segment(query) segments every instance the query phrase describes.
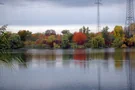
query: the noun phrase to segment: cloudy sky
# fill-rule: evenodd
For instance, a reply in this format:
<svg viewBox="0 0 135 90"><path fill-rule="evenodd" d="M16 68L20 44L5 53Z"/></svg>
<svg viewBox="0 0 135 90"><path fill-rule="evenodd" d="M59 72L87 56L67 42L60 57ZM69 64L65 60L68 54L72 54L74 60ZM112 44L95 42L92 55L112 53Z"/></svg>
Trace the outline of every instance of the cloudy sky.
<svg viewBox="0 0 135 90"><path fill-rule="evenodd" d="M74 31L78 31L78 29L84 25L90 27L91 31L96 31L97 15L97 8L95 4L94 4L96 0L0 0L0 25L8 24L8 30L10 30L14 32L21 29L28 29L31 31L35 32L39 32L39 31L43 32L47 29L54 29L58 32L59 32L63 29L70 29L72 33ZM124 25L125 21L126 11L126 3L125 5L126 0L101 0L102 4L100 10L101 14L100 19L101 17L101 27L108 26L110 26L110 30L112 30L115 25Z"/></svg>

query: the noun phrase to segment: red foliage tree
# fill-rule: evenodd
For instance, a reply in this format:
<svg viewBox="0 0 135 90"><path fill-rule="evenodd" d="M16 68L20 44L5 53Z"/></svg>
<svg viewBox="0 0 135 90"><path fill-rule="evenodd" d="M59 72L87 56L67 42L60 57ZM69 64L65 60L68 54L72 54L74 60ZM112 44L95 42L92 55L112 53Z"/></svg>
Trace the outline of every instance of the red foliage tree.
<svg viewBox="0 0 135 90"><path fill-rule="evenodd" d="M73 36L73 41L76 43L80 45L84 44L87 39L87 37L84 33L80 32L75 32Z"/></svg>

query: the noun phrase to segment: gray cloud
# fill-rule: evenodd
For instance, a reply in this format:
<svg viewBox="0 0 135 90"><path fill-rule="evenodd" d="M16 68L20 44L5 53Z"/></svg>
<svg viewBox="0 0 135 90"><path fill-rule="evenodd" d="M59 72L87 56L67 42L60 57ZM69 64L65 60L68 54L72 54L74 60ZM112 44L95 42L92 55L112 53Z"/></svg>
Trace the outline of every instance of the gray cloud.
<svg viewBox="0 0 135 90"><path fill-rule="evenodd" d="M70 7L70 6L75 7L82 7L86 6L84 7L88 6L95 5L93 4L97 1L95 0L26 0L29 1L35 2L33 1L42 2L48 2L59 5ZM107 4L120 4L126 2L123 0L101 0L102 3Z"/></svg>
<svg viewBox="0 0 135 90"><path fill-rule="evenodd" d="M95 4L96 0L0 0L0 3L4 3L6 5L10 5L21 6L25 6L30 5L28 6L32 5L32 3L37 2L38 3L51 4L55 6L70 7L90 7L95 5L94 2ZM102 5L109 5L112 4L110 5L115 4L122 4L126 1L124 0L102 0L100 1L104 4ZM31 4L27 4L27 3L31 3Z"/></svg>
<svg viewBox="0 0 135 90"><path fill-rule="evenodd" d="M59 25L78 24L96 24L97 14L96 8L95 3L94 5L95 0L0 0L0 3L2 3L5 5L0 5L0 25L6 24L13 25ZM102 4L101 13L101 23L123 23L125 19L125 14L126 10L125 6L123 9L123 5L126 6L126 4L124 4L126 0L102 0L103 6ZM42 5L48 5L47 8ZM68 8L63 8L65 7L70 7ZM20 7L20 6L24 6L25 7ZM109 5L108 6L108 7L105 6ZM114 5L117 4L119 5ZM38 5L38 9L37 7ZM14 7L11 7L12 6ZM121 10L122 9L124 10Z"/></svg>
<svg viewBox="0 0 135 90"><path fill-rule="evenodd" d="M45 2L51 3L62 6L69 7L88 7L93 6L96 1L97 0L28 0L26 1L36 2L34 1L39 2L44 2L47 3ZM124 0L101 0L101 4L102 3L106 5L115 4L121 4L125 2Z"/></svg>
<svg viewBox="0 0 135 90"><path fill-rule="evenodd" d="M1 3L6 6L26 6L27 4L26 5L27 1L28 0L0 0L0 4Z"/></svg>
<svg viewBox="0 0 135 90"><path fill-rule="evenodd" d="M38 2L40 1L41 2L48 3L58 6L71 7L82 7L93 6L94 5L94 1L92 0L29 0L27 1L36 2L34 1Z"/></svg>
<svg viewBox="0 0 135 90"><path fill-rule="evenodd" d="M0 3L0 5L4 5L4 3Z"/></svg>

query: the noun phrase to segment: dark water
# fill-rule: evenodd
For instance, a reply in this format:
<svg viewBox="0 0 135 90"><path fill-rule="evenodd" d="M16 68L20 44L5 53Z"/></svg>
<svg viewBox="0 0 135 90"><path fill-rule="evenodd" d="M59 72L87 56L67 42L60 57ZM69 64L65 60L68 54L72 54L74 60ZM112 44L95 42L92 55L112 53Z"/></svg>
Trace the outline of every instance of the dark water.
<svg viewBox="0 0 135 90"><path fill-rule="evenodd" d="M95 49L81 49L71 50L73 49L67 50L46 50L30 49L32 50L9 51L4 51L0 53L0 90L135 90L135 49L101 49L97 50Z"/></svg>

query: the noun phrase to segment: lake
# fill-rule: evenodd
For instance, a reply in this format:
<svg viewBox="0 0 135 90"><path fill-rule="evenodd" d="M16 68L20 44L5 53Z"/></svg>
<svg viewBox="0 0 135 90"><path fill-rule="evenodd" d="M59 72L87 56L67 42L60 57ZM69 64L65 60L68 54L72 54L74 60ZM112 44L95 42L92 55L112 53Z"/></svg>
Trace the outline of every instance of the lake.
<svg viewBox="0 0 135 90"><path fill-rule="evenodd" d="M109 48L107 49L69 49L65 50L59 49L55 50L43 49L35 49L21 50L5 51L1 51L0 56L0 90L135 90L135 49L119 49Z"/></svg>

